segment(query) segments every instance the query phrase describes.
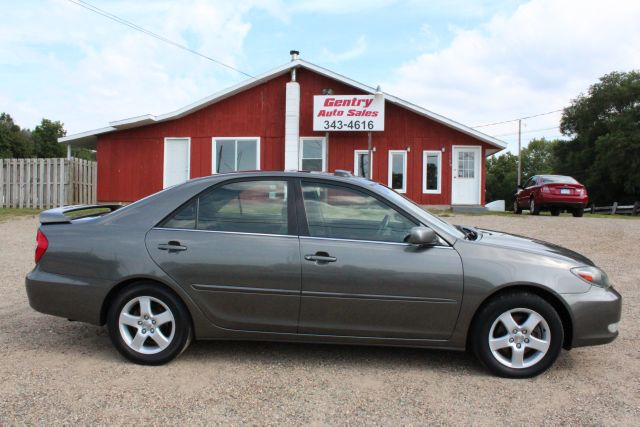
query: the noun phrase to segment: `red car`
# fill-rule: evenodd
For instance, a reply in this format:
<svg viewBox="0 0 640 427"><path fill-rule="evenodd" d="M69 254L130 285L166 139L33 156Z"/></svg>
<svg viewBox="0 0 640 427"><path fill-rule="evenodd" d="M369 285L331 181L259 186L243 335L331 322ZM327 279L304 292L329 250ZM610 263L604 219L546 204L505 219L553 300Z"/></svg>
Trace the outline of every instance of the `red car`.
<svg viewBox="0 0 640 427"><path fill-rule="evenodd" d="M553 216L558 216L561 212L565 210L572 213L574 217L582 217L584 209L588 202L587 191L585 187L573 178L568 176L554 175L540 175L531 177L523 186L520 186L514 200L514 213L520 214L523 209L528 209L531 215L538 215L541 210L549 210Z"/></svg>

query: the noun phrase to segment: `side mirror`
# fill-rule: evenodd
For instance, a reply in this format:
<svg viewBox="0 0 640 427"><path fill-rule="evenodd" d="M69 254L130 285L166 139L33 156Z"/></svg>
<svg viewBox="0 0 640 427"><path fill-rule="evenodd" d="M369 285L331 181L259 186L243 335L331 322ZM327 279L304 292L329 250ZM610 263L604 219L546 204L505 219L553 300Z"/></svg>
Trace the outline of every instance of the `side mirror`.
<svg viewBox="0 0 640 427"><path fill-rule="evenodd" d="M404 241L411 244L415 245L424 246L434 245L440 242L437 235L432 229L425 227L414 227L410 229L409 234L405 237Z"/></svg>

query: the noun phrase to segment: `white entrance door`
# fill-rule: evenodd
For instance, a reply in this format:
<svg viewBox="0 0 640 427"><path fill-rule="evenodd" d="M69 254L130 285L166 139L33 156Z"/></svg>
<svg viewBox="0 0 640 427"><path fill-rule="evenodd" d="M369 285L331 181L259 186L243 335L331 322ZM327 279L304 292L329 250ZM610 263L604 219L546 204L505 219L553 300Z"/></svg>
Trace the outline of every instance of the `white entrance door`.
<svg viewBox="0 0 640 427"><path fill-rule="evenodd" d="M185 182L189 179L190 171L190 138L165 138L164 151L163 189L165 188Z"/></svg>
<svg viewBox="0 0 640 427"><path fill-rule="evenodd" d="M452 152L452 190L451 203L455 205L479 205L481 200L480 195L480 183L481 147L461 146L454 146Z"/></svg>

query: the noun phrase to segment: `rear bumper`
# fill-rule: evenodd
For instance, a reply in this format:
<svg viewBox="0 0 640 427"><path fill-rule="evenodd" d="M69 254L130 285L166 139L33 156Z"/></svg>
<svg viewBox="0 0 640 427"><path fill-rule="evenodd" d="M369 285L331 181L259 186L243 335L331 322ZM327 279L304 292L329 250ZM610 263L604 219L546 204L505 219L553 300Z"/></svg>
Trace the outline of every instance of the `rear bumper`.
<svg viewBox="0 0 640 427"><path fill-rule="evenodd" d="M613 341L618 335L617 327L621 317L622 296L613 288L604 289L593 285L588 292L576 294L563 294L564 299L568 302L571 308L573 320L573 332L572 347L578 347L605 344Z"/></svg>
<svg viewBox="0 0 640 427"><path fill-rule="evenodd" d="M537 200L538 205L542 208L548 208L552 207L572 209L580 208L584 208L588 202L588 198L584 197L572 197L556 195L550 195L546 194Z"/></svg>
<svg viewBox="0 0 640 427"><path fill-rule="evenodd" d="M30 305L35 310L43 313L98 325L100 321L102 304L106 295L105 290L108 286L100 286L105 284L97 284L93 278L91 282L84 278L65 276L44 272L37 267L25 278L26 290Z"/></svg>

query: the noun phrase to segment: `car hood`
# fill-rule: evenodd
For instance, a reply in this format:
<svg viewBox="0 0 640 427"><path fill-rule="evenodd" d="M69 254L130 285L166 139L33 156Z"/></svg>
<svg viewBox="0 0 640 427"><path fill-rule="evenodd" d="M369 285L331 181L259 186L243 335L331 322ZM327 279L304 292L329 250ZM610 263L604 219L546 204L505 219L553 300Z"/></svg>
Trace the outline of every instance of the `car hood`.
<svg viewBox="0 0 640 427"><path fill-rule="evenodd" d="M490 230L477 230L478 234L477 243L480 244L512 249L570 260L580 265L587 265L594 266L595 264L589 259L583 255L569 249L547 242L527 237Z"/></svg>

